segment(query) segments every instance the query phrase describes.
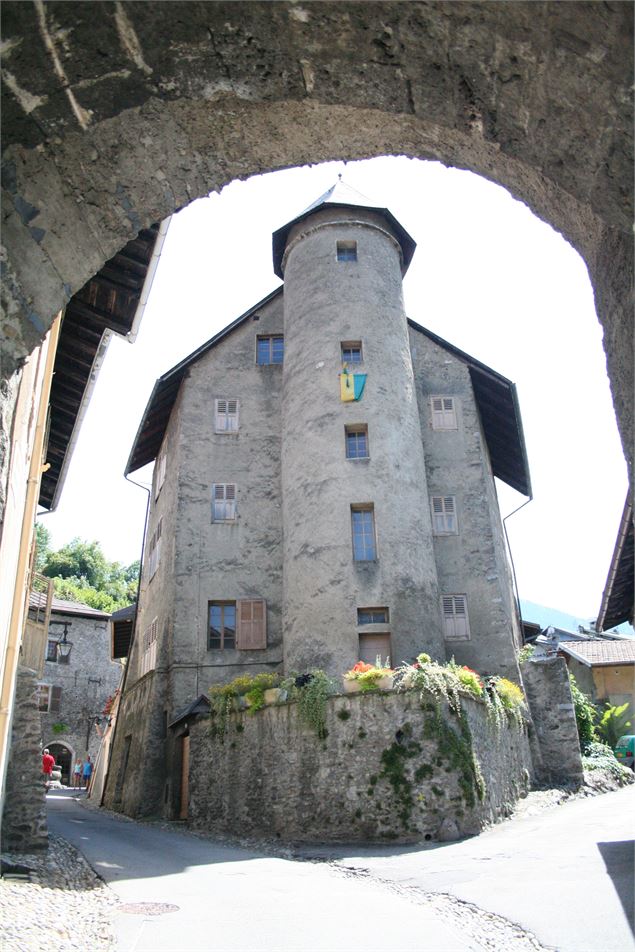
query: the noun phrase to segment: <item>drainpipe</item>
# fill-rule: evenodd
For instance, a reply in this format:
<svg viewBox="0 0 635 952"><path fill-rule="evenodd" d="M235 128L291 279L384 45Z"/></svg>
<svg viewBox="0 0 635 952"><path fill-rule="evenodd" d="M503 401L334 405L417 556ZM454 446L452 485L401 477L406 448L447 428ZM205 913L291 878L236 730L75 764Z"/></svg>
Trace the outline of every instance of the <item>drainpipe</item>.
<svg viewBox="0 0 635 952"><path fill-rule="evenodd" d="M151 496L151 489L136 482L126 475L125 479L132 484L140 488L148 494L141 550L135 609L132 625L132 630L128 656L124 669L120 690L118 712L123 700L129 668L129 663L136 634L141 583L143 567L143 558L148 525ZM119 715L114 723L110 748L110 754L106 768L99 805L103 806L109 778L110 766L115 746Z"/></svg>
<svg viewBox="0 0 635 952"><path fill-rule="evenodd" d="M54 365L63 312L59 312L51 327L49 335L31 454L21 529L12 606L0 693L0 819L3 811L6 774L10 747L10 736L15 688L24 617L28 594L28 571L42 472L49 468L43 462L49 401ZM43 358L41 348L37 363Z"/></svg>
<svg viewBox="0 0 635 952"><path fill-rule="evenodd" d="M522 616L517 579L513 557L506 524L507 520L518 512L533 500L533 495L530 494L526 501L506 516L502 521L511 568L518 620L519 621L521 638L524 642L522 626Z"/></svg>

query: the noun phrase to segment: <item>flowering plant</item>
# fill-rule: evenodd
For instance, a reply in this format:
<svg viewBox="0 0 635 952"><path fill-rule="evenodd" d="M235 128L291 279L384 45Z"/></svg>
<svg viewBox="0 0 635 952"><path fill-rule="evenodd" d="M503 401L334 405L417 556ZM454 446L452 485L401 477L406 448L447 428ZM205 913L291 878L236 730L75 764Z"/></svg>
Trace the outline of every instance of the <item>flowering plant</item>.
<svg viewBox="0 0 635 952"><path fill-rule="evenodd" d="M375 668L373 665L360 661L358 661L351 669L344 674L344 680L355 680L359 679L361 674L371 671Z"/></svg>
<svg viewBox="0 0 635 952"><path fill-rule="evenodd" d="M467 666L462 666L455 672L462 686L471 694L476 697L482 697L484 692L483 682L477 672Z"/></svg>

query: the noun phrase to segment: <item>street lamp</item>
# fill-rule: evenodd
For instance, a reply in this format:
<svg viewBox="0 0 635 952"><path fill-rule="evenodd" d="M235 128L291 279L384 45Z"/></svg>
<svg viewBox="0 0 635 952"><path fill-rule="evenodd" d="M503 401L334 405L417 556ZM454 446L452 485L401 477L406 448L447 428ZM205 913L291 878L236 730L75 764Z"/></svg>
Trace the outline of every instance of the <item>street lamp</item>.
<svg viewBox="0 0 635 952"><path fill-rule="evenodd" d="M67 627L73 624L69 622L64 622L64 630L62 638L57 644L57 657L58 663L64 664L68 664L73 643L67 639Z"/></svg>

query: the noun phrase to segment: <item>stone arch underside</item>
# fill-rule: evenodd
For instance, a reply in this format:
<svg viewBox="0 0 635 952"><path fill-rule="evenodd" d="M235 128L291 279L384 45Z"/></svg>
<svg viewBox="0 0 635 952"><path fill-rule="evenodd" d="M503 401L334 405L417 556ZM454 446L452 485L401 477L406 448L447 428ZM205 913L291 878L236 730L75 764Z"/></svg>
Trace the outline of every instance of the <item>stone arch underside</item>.
<svg viewBox="0 0 635 952"><path fill-rule="evenodd" d="M9 1L4 4L3 166L5 271L4 376L37 345L59 307L141 228L237 178L300 164L392 154L431 159L473 171L499 183L557 229L579 250L588 265L605 334L607 361L625 454L632 460L632 130L630 85L632 76L632 9L630 4L542 3L306 3L50 3L33 6Z"/></svg>

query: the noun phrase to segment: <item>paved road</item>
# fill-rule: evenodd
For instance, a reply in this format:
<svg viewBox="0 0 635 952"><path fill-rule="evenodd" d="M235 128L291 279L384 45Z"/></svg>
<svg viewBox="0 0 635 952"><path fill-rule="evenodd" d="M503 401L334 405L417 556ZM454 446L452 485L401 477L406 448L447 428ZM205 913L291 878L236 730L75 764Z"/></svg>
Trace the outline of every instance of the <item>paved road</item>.
<svg viewBox="0 0 635 952"><path fill-rule="evenodd" d="M114 926L119 952L203 952L363 952L476 952L538 948L523 932L534 933L543 945L567 952L628 952L635 947L632 934L633 874L632 824L635 788L569 803L533 817L506 822L473 839L431 848L374 848L309 852L331 863L309 863L264 854L106 815L64 797L48 797L50 830L73 842L124 903L168 903L179 908L159 916L115 913ZM455 901L468 902L522 926L505 934L500 923ZM429 893L452 895L457 900L424 897Z"/></svg>

